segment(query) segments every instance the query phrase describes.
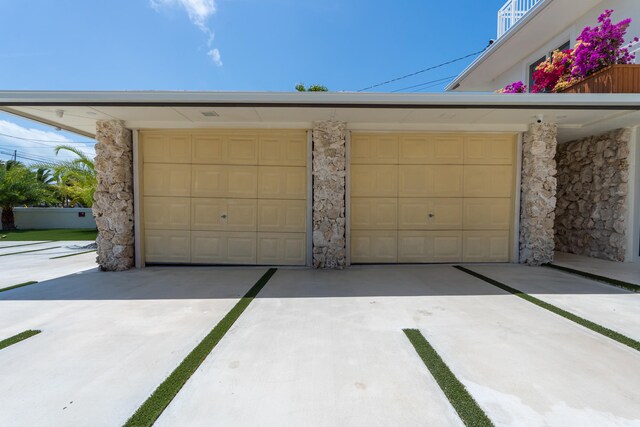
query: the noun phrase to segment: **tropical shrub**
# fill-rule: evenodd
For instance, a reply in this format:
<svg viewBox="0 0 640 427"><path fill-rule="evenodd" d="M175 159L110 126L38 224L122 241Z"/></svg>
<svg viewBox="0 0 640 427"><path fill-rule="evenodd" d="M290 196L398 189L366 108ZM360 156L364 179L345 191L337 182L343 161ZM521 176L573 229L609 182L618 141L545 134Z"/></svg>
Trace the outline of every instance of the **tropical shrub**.
<svg viewBox="0 0 640 427"><path fill-rule="evenodd" d="M601 25L594 27L586 27L577 38L578 42L574 50L574 58L572 72L573 77L579 79L586 77L602 69L614 64L629 64L635 58L624 45L625 42L624 37L631 22L630 18L625 19L614 25L611 21L611 16L614 11L608 8L599 16L598 21ZM635 42L639 41L638 36L632 40Z"/></svg>
<svg viewBox="0 0 640 427"><path fill-rule="evenodd" d="M630 18L625 19L614 25L611 20L612 10L607 8L598 18L599 26L584 28L578 38L574 49L553 52L550 58L538 65L533 75L534 86L530 90L535 93L546 92L558 92L598 71L615 64L627 64L632 62L636 57L629 52L629 45L625 45L624 37L631 22ZM519 93L526 92L526 86L521 82L515 82L496 92L501 93ZM639 42L640 38L636 37L631 42Z"/></svg>
<svg viewBox="0 0 640 427"><path fill-rule="evenodd" d="M22 205L47 203L54 201L49 186L40 180L36 174L27 167L22 164L17 162L9 161L8 163L0 162L0 206L2 210L1 223L2 221L2 230L11 230L15 229L15 224L13 208Z"/></svg>
<svg viewBox="0 0 640 427"><path fill-rule="evenodd" d="M535 93L550 92L555 92L559 84L563 85L571 82L572 76L571 72L573 63L573 49L569 49L563 51L555 50L550 58L538 65L533 75L533 79L534 83L531 92Z"/></svg>
<svg viewBox="0 0 640 427"><path fill-rule="evenodd" d="M64 145L60 145L55 148L56 156L61 151L66 151L75 154L76 158L69 160L60 160L47 167L53 172L53 177L58 181L57 188L58 192L64 200L62 201L72 206L78 204L87 207L92 207L94 195L97 185L97 181L94 164L93 160L80 150L75 147Z"/></svg>
<svg viewBox="0 0 640 427"><path fill-rule="evenodd" d="M295 89L299 92L327 92L328 90L327 86L316 84L307 86L306 88L304 84L296 84Z"/></svg>
<svg viewBox="0 0 640 427"><path fill-rule="evenodd" d="M522 81L518 81L508 85L504 88L497 91L499 93L505 94L526 93L527 91L527 87Z"/></svg>

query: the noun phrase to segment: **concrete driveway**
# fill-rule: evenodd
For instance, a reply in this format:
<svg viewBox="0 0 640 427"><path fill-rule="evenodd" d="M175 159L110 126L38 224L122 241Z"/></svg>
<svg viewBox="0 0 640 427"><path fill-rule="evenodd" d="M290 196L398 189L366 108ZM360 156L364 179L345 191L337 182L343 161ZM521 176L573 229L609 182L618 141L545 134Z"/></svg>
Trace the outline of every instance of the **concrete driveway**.
<svg viewBox="0 0 640 427"><path fill-rule="evenodd" d="M197 370L156 422L156 426L258 425L370 426L374 425L459 426L463 423L401 330L416 327L424 335L496 426L640 425L640 353L449 266L400 266L396 267L353 267L345 271L279 270ZM267 269L257 268L184 268L153 268L122 273L89 272L0 293L0 339L27 329L40 329L44 332L0 351L0 393L3 397L0 425L121 425ZM553 270L506 265L468 267L636 339L640 338L640 295Z"/></svg>
<svg viewBox="0 0 640 427"><path fill-rule="evenodd" d="M49 241L45 242L33 241L15 241L13 242L0 242L0 289L29 281L44 281L79 272L97 268L95 251L88 252L87 245L96 242L88 241Z"/></svg>

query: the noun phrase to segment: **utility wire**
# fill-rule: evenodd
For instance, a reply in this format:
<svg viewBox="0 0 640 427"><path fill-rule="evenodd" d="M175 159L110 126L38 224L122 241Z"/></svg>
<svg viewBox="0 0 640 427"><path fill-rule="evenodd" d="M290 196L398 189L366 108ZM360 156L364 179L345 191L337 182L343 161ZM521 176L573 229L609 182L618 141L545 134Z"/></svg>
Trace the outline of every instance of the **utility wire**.
<svg viewBox="0 0 640 427"><path fill-rule="evenodd" d="M407 78L435 69L463 60L470 57L475 56L485 51L486 47L481 50L452 60L443 63L420 70L400 77L395 78L379 83L357 90L357 92L361 92L378 87Z"/></svg>
<svg viewBox="0 0 640 427"><path fill-rule="evenodd" d="M45 163L53 166L53 162L40 160L40 159L33 158L29 156L25 155L17 154L15 157L38 163ZM3 154L8 156L12 158L14 157L14 153L1 150L0 149L0 154Z"/></svg>
<svg viewBox="0 0 640 427"><path fill-rule="evenodd" d="M439 83L441 82L450 80L456 77L458 75L454 75L452 76L451 76L423 83L391 91L393 93L416 88L428 85L435 83ZM432 86L427 86L430 87Z"/></svg>
<svg viewBox="0 0 640 427"><path fill-rule="evenodd" d="M13 145L13 143L9 141L5 141L0 138L0 144L5 143L8 145L0 145L0 148L15 149L24 149L30 151L36 150L40 152L47 151L53 153L56 146L51 145L35 146L17 145ZM82 147L75 147L80 149L84 147ZM93 147L86 147L90 149ZM62 145L67 145L65 144L59 144Z"/></svg>
<svg viewBox="0 0 640 427"><path fill-rule="evenodd" d="M0 136L4 136L7 137L36 143L39 142L50 142L59 143L60 145L69 144L95 144L95 141L71 141L49 140L44 140L27 138L1 133L0 132Z"/></svg>
<svg viewBox="0 0 640 427"><path fill-rule="evenodd" d="M44 161L50 161L52 157L43 156L37 154L25 153L25 155L30 157ZM21 153L21 147L0 146L0 150L1 149L5 151L12 151L16 150Z"/></svg>

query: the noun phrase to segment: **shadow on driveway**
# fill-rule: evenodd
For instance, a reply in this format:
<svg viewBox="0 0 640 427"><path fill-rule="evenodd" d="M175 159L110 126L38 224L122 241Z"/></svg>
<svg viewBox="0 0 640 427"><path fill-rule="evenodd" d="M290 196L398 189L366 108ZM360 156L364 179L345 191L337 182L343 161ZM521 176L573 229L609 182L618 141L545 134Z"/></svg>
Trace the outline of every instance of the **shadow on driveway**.
<svg viewBox="0 0 640 427"><path fill-rule="evenodd" d="M0 293L0 301L15 300L62 300L159 300L182 299L213 299L236 298L240 296L229 284L237 282L238 276L255 275L256 271L266 271L269 267L215 267L171 266L167 267L153 267L123 272L83 272ZM317 270L302 268L280 268L279 271L286 271L289 279L274 286L267 285L257 298L303 298L380 297L510 295L501 290L454 268L450 265L397 265L393 266L353 266L343 271ZM507 269L521 277L527 277L539 283L546 294L624 294L629 292L617 288L547 268L538 268L507 264L493 265L496 271ZM491 276L492 265L485 265L482 269L483 274ZM466 264L468 268L474 269L474 264Z"/></svg>

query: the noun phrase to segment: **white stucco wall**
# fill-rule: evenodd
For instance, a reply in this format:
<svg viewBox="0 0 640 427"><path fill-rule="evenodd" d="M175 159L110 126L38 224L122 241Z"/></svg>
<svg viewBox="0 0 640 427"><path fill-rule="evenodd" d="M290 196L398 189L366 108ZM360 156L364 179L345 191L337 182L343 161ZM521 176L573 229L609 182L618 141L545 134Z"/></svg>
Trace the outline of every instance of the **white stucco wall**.
<svg viewBox="0 0 640 427"><path fill-rule="evenodd" d="M531 50L523 60L511 68L506 70L494 80L495 90L499 89L515 81L522 81L528 84L528 70L530 65L548 53L556 49L568 40L572 47L584 27L597 25L597 18L606 8L615 10L611 20L615 23L627 18L631 18L632 22L627 33L626 41L630 41L635 36L640 37L640 0L605 0L577 20L570 26L560 29L544 40L531 41ZM640 63L640 55L637 56L636 63Z"/></svg>
<svg viewBox="0 0 640 427"><path fill-rule="evenodd" d="M89 229L96 228L96 223L91 208L35 208L31 207L27 208L14 208L15 223L17 228L22 229ZM84 218L79 216L79 212L85 212Z"/></svg>

